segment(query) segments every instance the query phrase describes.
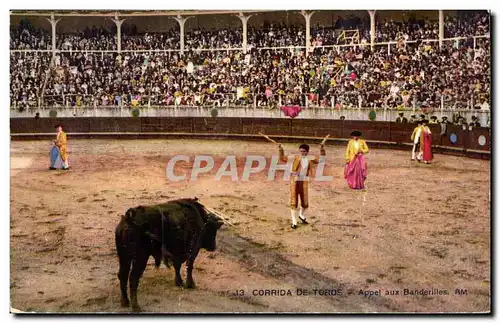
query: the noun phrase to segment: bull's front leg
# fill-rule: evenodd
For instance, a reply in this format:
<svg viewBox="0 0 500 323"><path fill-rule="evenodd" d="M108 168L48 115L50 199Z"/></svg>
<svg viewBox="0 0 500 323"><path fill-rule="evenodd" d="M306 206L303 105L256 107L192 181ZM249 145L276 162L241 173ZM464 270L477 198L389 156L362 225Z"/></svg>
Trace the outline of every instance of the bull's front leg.
<svg viewBox="0 0 500 323"><path fill-rule="evenodd" d="M173 260L174 267L175 271L175 284L180 287L184 286L183 285L183 282L180 271L181 270L182 262L180 258L179 257L175 257Z"/></svg>
<svg viewBox="0 0 500 323"><path fill-rule="evenodd" d="M187 269L187 278L186 287L189 288L195 288L195 284L192 275L193 268L194 266L194 262L199 252L199 247L197 247L188 257L186 265Z"/></svg>
<svg viewBox="0 0 500 323"><path fill-rule="evenodd" d="M134 261L132 265L132 269L130 275L130 291L132 310L138 312L142 311L137 301L137 292L140 279L146 267L149 256L150 255L138 255Z"/></svg>

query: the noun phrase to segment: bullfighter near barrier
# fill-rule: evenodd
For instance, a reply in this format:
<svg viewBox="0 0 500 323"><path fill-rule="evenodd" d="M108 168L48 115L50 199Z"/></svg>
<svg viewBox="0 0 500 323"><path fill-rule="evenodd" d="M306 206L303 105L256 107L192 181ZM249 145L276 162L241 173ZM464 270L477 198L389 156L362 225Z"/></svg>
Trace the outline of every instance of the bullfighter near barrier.
<svg viewBox="0 0 500 323"><path fill-rule="evenodd" d="M219 314L347 313L366 314L491 314L491 301L491 63L490 12L486 10L337 10L324 10L10 10L10 299L11 313L92 313Z"/></svg>
<svg viewBox="0 0 500 323"><path fill-rule="evenodd" d="M56 140L53 141L53 145L50 154L50 165L49 169L54 170L58 169L67 170L69 169L69 166L67 152L67 134L63 130L63 125L57 125L56 127L58 131L57 134Z"/></svg>

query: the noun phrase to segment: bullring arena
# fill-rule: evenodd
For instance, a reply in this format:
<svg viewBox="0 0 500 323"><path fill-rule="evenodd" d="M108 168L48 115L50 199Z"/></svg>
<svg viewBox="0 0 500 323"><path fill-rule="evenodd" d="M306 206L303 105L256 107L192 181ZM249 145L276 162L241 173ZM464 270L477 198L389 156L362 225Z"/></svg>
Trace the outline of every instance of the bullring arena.
<svg viewBox="0 0 500 323"><path fill-rule="evenodd" d="M327 146L327 166L324 174L333 176L333 181L312 183L310 224L293 231L289 226L288 198L289 186L282 180L268 181L265 173L252 175L249 181L214 180L214 172L194 181L169 182L164 172L169 158L177 154L213 156L217 167L225 155L234 154L241 160L248 154L262 154L269 158L277 152L274 144L228 140L158 140L73 140L70 145L71 170L51 172L47 168L47 141L14 141L11 148L11 275L12 307L26 311L51 312L123 312L119 302L118 265L114 243L114 228L128 207L153 204L177 198L197 196L203 203L223 213L234 226L223 226L217 237L218 247L212 254L202 250L196 261L194 274L198 289L184 290L174 286L174 271L163 266L155 271L151 259L139 288L143 310L153 312L453 312L488 311L490 299L490 254L489 161L437 154L435 164L429 165L411 163L407 151L372 149L369 155L369 177L366 192L351 191L346 185L342 173L344 146ZM401 290L406 289L446 289L451 295L415 296L358 296L359 290ZM293 290L293 296L260 296L260 290ZM342 289L342 296L321 296L319 290ZM297 296L296 288L319 291L317 296ZM297 143L284 144L286 151L295 151ZM468 295L455 295L455 289L467 289ZM175 174L182 174L183 169L176 169ZM245 295L234 295L242 289Z"/></svg>
<svg viewBox="0 0 500 323"><path fill-rule="evenodd" d="M204 109L185 102L172 106L151 96L127 106L124 93L118 104L99 107L90 95L77 99L80 94L56 94L70 77L64 72L79 73L85 62L75 70L66 65L64 55L76 55L84 50L60 48L23 55L24 49L11 48L11 92L10 227L10 311L49 313L127 313L132 309L121 306L114 228L129 208L166 202L180 198L198 197L201 203L223 215L226 221L217 234L217 249L212 252L201 250L194 265L195 290L174 286L174 270L163 265L156 269L152 257L139 283L138 298L143 312L160 313L483 313L491 312L491 218L490 199L491 135L486 98L479 89L471 95L477 101L464 103L454 91L467 91L459 86L433 101L394 110L401 100L385 101L386 106L360 98L367 108L349 106L350 96L337 89L325 106L305 96L296 100L272 90L277 99L258 104L258 94L253 100L228 99L219 106L215 96ZM289 182L279 177L268 181L269 160L278 155L278 146L265 139L261 133L282 144L287 154L297 154L300 143L310 144L312 155L319 155L319 144L326 135L326 165L322 174L333 177L331 181L312 181L309 191L308 225L299 224L295 230L290 227ZM480 125L465 126L460 119L431 125L434 159L430 165L410 160L415 124L392 121L397 111L432 116L479 115ZM351 190L344 179L345 151L352 130L360 130L369 147L367 190ZM47 74L39 68L35 88L42 88L42 97L27 100L18 92L26 78L15 77L31 55L38 56L37 66L47 65ZM49 170L49 151L59 123L68 134L69 170ZM201 174L196 181L188 180L195 156L212 156L215 165L213 171ZM248 181L240 180L247 156L264 156L267 162L265 171L251 175ZM226 176L217 181L214 176L227 156L236 156L238 181ZM277 103L287 105L301 105L309 117L288 118L269 105ZM175 164L174 173L188 178L177 182L167 178L167 166L173 156L188 155L189 161ZM134 47L142 35L127 38L109 51L143 51ZM486 46L489 36L474 36L474 49ZM79 23L63 18L62 33L68 33ZM49 58L60 54L63 74L48 73L59 70ZM257 29L274 13L266 13L263 19L256 16L253 28ZM212 21L202 14L190 20L200 24ZM439 34L439 47L456 40ZM99 53L96 64L106 65L107 53ZM391 118L373 120L371 110L380 117L382 109ZM198 109L199 114L177 113L178 109ZM273 111L274 117L254 117L265 110ZM20 41L11 46L22 46L26 32L17 33ZM180 51L194 40L182 37ZM350 54L336 47L341 60ZM96 111L114 110L112 117ZM325 13L318 13L322 22L329 19ZM439 11L439 26L443 25L443 11ZM430 95L422 85L421 97ZM148 109L158 111L153 115L143 114ZM246 35L241 49L247 53ZM214 28L221 28L221 20L214 22ZM348 115L347 120L337 119L337 115ZM184 32L184 19L177 20ZM168 117L159 112L170 108ZM104 51L97 42L95 52ZM160 22L154 18L148 28ZM353 68L364 71L361 63ZM114 13L115 24L122 24ZM374 10L367 16L375 20ZM379 46L374 37L370 45ZM51 16L53 27L58 22ZM185 265L181 276L186 277ZM20 57L19 65L12 65Z"/></svg>

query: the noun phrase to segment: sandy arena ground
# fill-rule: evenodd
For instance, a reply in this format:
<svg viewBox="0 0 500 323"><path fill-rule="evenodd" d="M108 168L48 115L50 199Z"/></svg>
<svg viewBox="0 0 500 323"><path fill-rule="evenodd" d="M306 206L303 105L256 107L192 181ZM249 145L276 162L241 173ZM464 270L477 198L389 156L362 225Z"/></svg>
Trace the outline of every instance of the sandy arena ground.
<svg viewBox="0 0 500 323"><path fill-rule="evenodd" d="M369 155L368 191L362 192L349 190L342 177L344 146L327 146L328 165L325 174L334 176L333 182L312 182L310 190L309 225L299 225L297 230L290 229L289 184L281 180L266 181L267 172L251 176L249 181L214 180L214 173L205 175L196 182L172 182L167 180L165 168L169 159L175 154L208 154L214 156L216 165L220 165L225 155L236 154L241 174L245 155L263 154L269 158L278 152L274 144L217 140L138 140L134 141L74 140L70 138L69 153L71 171L48 171L50 143L41 141L11 143L11 306L22 311L55 312L125 312L131 309L120 307L119 282L117 278L118 262L114 245L114 229L122 214L131 207L162 202L181 197L199 197L203 203L225 214L235 227L224 225L217 237L218 249L214 252L201 251L195 263L194 278L198 288L184 291L174 285L174 271L163 266L156 270L151 259L139 287L139 305L147 312L481 312L490 310L490 162L436 154L434 165L412 163L408 151L372 150ZM289 290L293 296L258 296L260 290ZM434 296L404 295L405 289L433 289ZM297 144L284 144L286 153L296 153ZM382 293L369 298L359 294L360 290ZM297 289L305 289L318 295L297 295ZM182 162L176 169L177 174L190 168ZM333 289L342 289L341 295L325 295ZM455 289L462 289L468 294L456 295ZM311 153L318 153L319 145L313 145ZM446 290L448 295L435 295L439 290Z"/></svg>

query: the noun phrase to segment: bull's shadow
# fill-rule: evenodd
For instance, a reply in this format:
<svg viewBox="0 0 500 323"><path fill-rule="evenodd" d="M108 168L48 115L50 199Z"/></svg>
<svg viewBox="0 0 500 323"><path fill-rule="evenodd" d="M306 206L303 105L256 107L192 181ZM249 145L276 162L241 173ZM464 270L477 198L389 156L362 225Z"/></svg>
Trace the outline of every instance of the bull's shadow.
<svg viewBox="0 0 500 323"><path fill-rule="evenodd" d="M283 285L287 284L311 290L314 289L342 289L343 293L341 297L330 297L328 298L332 304L332 312L340 311L345 312L355 312L362 313L367 311L367 308L376 308L378 312L385 308L387 312L397 310L389 300L383 297L369 298L358 295L358 286L351 287L336 280L323 275L311 269L300 266L287 259L279 253L269 248L264 245L238 235L227 228L220 230L218 237L218 252L237 261L248 270L280 281ZM279 289L282 286L274 286ZM332 258L332 267L334 261Z"/></svg>

